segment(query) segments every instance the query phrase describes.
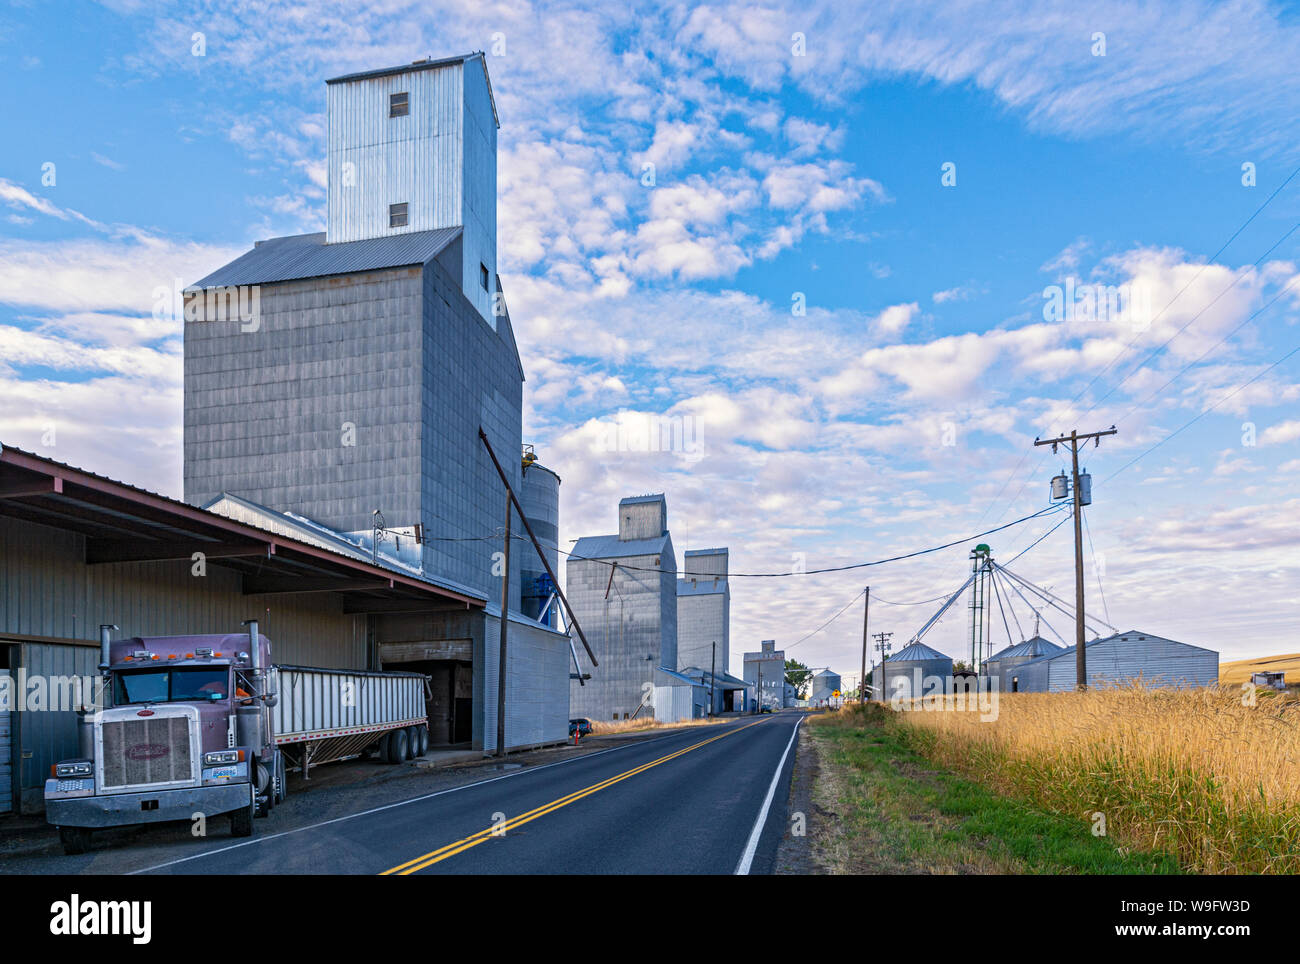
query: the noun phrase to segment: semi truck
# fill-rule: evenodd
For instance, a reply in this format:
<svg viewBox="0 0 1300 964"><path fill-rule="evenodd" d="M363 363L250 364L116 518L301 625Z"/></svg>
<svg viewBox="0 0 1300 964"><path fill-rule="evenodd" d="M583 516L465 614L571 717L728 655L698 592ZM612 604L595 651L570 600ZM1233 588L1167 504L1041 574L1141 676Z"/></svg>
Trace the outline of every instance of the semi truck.
<svg viewBox="0 0 1300 964"><path fill-rule="evenodd" d="M428 678L416 673L348 671L272 664L270 641L251 619L242 633L112 639L116 626L100 626L100 690L78 714L79 757L56 763L44 788L46 820L57 828L66 854L84 853L95 829L183 820L191 821L228 815L233 837L251 837L256 817L266 817L286 795L286 774L295 769L307 780L313 765L375 753L392 765L424 754L428 748L426 697Z"/></svg>

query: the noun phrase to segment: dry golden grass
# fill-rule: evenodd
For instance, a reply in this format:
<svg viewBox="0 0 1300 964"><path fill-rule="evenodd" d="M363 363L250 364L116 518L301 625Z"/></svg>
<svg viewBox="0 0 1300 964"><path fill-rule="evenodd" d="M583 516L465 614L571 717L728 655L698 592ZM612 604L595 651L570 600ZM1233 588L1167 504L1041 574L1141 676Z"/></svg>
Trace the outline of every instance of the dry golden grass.
<svg viewBox="0 0 1300 964"><path fill-rule="evenodd" d="M1120 845L1172 853L1186 871L1204 873L1300 873L1300 703L1284 699L1260 699L1254 707L1244 705L1240 690L1160 690L1137 686L1055 694L1000 694L996 721L981 721L978 712L914 709L893 716L923 754L1005 793L1020 796L1050 810L1088 820L1104 813L1108 837Z"/></svg>
<svg viewBox="0 0 1300 964"><path fill-rule="evenodd" d="M1237 685L1249 681L1251 674L1258 672L1285 672L1287 683L1300 682L1300 654L1285 654L1225 662L1220 664L1219 682L1224 685Z"/></svg>
<svg viewBox="0 0 1300 964"><path fill-rule="evenodd" d="M728 717L720 717L711 719L697 719L673 723L656 721L652 718L639 718L635 720L602 721L592 720L593 735L604 735L644 730L684 727L713 725L724 721Z"/></svg>

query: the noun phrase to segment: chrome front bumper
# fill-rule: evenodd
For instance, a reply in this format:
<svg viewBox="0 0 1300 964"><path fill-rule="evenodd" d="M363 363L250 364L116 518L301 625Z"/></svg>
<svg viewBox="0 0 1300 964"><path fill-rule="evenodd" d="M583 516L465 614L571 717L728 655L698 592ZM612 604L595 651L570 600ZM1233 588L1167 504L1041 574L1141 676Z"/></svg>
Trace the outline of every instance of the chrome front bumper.
<svg viewBox="0 0 1300 964"><path fill-rule="evenodd" d="M60 794L57 788L58 780L47 780L45 806L47 822L56 826L96 828L174 821L189 821L199 814L209 818L249 806L251 799L250 783L239 783L131 793L74 796Z"/></svg>

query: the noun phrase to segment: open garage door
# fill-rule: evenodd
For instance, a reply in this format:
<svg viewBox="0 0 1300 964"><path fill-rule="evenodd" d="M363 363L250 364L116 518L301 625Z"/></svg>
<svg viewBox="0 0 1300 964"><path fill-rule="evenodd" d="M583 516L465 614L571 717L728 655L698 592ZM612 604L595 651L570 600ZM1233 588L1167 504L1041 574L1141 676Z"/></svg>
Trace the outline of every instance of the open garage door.
<svg viewBox="0 0 1300 964"><path fill-rule="evenodd" d="M380 656L384 670L422 673L430 678L427 706L431 747L469 746L473 738L473 645L470 639L453 640L386 642L380 644Z"/></svg>

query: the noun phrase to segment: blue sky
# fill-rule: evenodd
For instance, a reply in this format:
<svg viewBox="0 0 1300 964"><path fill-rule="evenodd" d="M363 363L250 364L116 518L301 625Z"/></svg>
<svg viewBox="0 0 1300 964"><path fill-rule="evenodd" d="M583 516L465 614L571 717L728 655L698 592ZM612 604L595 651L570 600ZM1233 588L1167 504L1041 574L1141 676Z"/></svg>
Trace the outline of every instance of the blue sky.
<svg viewBox="0 0 1300 964"><path fill-rule="evenodd" d="M1298 166L1300 16L1276 3L1036 4L1030 17L1013 4L657 4L619 9L573 3L116 3L8 4L0 12L0 440L179 496L181 403L179 323L152 317L157 289L195 280L264 237L322 229L324 210L324 79L347 71L485 49L500 113L500 268L526 367L526 436L563 478L563 538L612 530L619 496L665 490L677 549L729 544L734 571L767 572L848 564L934 545L1035 512L1060 461L1030 448L1036 434L1119 425L1119 433L1086 458L1096 481L1087 576L1091 605L1119 629L1136 628L1219 649L1227 658L1300 649L1300 496L1300 354L1242 386L1300 342L1300 230L1273 247L1300 219L1300 176L1289 182L1216 259L1210 258ZM763 637L789 645L817 628L871 582L873 626L906 641L933 607L888 605L929 599L959 585L967 565L966 547L865 572L734 583L732 666ZM1107 285L1145 297L1151 308L1063 320L1044 318L1045 287ZM791 651L812 665L854 670L861 622L847 613ZM1069 594L1071 529L1064 525L1016 564L1022 574ZM632 439L651 417L683 419L701 445L691 453L609 445L617 425ZM988 538L1005 560L1044 533L1053 518ZM962 656L965 614L958 609L926 641ZM944 163L955 164L956 185L940 182ZM1142 454L1214 405L1169 442Z"/></svg>

